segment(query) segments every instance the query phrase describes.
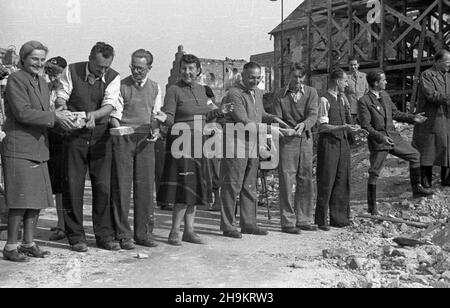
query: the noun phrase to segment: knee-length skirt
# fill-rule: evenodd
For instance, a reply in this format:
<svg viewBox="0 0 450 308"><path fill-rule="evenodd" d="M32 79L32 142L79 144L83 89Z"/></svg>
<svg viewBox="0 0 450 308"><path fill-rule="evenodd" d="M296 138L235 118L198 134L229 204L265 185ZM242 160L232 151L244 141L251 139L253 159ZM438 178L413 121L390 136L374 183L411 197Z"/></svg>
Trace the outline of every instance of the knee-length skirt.
<svg viewBox="0 0 450 308"><path fill-rule="evenodd" d="M47 163L34 162L30 160L6 157L2 157L5 185L5 196L8 209L32 209L39 210L52 207L54 203L48 167Z"/></svg>
<svg viewBox="0 0 450 308"><path fill-rule="evenodd" d="M177 137L169 134L166 146L166 155L164 165L164 171L158 191L157 197L157 201L161 203L168 204L201 205L207 205L208 201L208 186L207 179L208 169L207 160L202 154L202 158L174 158L172 151L172 144ZM192 151L193 147L194 142L192 142Z"/></svg>

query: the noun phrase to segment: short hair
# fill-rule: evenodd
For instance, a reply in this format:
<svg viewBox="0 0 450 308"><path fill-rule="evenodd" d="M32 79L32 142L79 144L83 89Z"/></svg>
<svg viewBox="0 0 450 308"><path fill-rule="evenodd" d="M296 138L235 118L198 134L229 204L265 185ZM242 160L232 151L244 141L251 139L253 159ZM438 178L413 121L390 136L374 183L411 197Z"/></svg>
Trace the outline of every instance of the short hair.
<svg viewBox="0 0 450 308"><path fill-rule="evenodd" d="M103 42L97 42L93 47L90 53L90 58L95 58L97 54L101 54L103 57L108 59L115 56L114 49L112 46Z"/></svg>
<svg viewBox="0 0 450 308"><path fill-rule="evenodd" d="M249 62L245 64L243 68L244 70L248 70L257 69L261 70L261 66L258 63L254 62Z"/></svg>
<svg viewBox="0 0 450 308"><path fill-rule="evenodd" d="M440 50L436 53L434 59L436 60L434 61L439 61L443 59L446 54L450 54L450 51L446 49L442 49Z"/></svg>
<svg viewBox="0 0 450 308"><path fill-rule="evenodd" d="M182 63L191 64L196 64L196 66L199 70L199 72L198 76L200 76L202 73L202 69L200 59L196 56L192 54L185 54L181 57L180 62L180 68Z"/></svg>
<svg viewBox="0 0 450 308"><path fill-rule="evenodd" d="M353 61L358 61L356 62L360 63L360 61L358 57L350 57L348 63L349 61L349 63Z"/></svg>
<svg viewBox="0 0 450 308"><path fill-rule="evenodd" d="M385 74L385 72L381 70L373 70L369 72L368 71L366 79L369 85L372 89L375 85L375 83L380 81L381 79L381 75Z"/></svg>
<svg viewBox="0 0 450 308"><path fill-rule="evenodd" d="M329 75L329 81L331 82L335 82L340 79L344 78L345 74L346 74L345 71L340 68L335 68L337 69L333 69Z"/></svg>
<svg viewBox="0 0 450 308"><path fill-rule="evenodd" d="M295 63L291 66L290 70L290 74L291 73L295 71L300 71L302 77L306 76L307 72L307 70L305 66L303 64L299 63Z"/></svg>
<svg viewBox="0 0 450 308"><path fill-rule="evenodd" d="M147 60L148 66L152 65L154 60L153 56L151 52L144 49L139 49L132 53L132 58L144 58Z"/></svg>
<svg viewBox="0 0 450 308"><path fill-rule="evenodd" d="M49 51L47 47L41 43L37 41L29 41L24 44L21 48L19 52L20 62L21 67L23 67L24 61L34 50L41 50L48 54L48 50Z"/></svg>

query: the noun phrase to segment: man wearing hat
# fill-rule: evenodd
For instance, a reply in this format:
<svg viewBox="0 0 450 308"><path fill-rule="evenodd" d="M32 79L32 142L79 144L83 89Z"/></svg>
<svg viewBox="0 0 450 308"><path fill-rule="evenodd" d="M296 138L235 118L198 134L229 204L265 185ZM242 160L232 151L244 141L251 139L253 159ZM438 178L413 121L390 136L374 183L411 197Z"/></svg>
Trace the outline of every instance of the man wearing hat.
<svg viewBox="0 0 450 308"><path fill-rule="evenodd" d="M100 41L92 48L88 62L83 62L71 64L65 69L61 80L62 88L58 90L56 108L66 108L73 112L84 112L86 116L81 122L82 128L73 131L64 139L64 150L66 177L63 195L65 230L73 250L77 252L84 252L88 251L83 223L83 202L86 173L89 169L89 174L92 185L92 215L97 247L107 250L120 250L120 245L114 241L114 233L112 221L112 212L110 204L110 190L112 155L112 146L109 131L109 120L111 112L122 108L119 102L120 84L120 77L118 73L110 68L114 58L114 47Z"/></svg>

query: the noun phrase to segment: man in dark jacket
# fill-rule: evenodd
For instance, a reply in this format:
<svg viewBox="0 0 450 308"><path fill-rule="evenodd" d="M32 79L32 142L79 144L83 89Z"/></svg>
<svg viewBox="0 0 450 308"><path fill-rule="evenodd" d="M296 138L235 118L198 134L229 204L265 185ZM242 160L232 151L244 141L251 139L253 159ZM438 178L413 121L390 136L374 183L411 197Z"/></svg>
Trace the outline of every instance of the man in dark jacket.
<svg viewBox="0 0 450 308"><path fill-rule="evenodd" d="M368 200L369 212L373 215L378 215L376 200L376 186L378 178L388 154L390 154L410 162L410 169L411 181L414 197L418 197L431 196L433 192L422 187L421 183L420 160L420 153L407 142L406 142L396 130L394 126L393 120L411 124L424 123L428 119L421 114L414 115L400 112L392 101L390 97L385 91L387 82L385 73L380 70L368 72L367 79L371 91L360 99L359 117L362 128L369 132L368 141L369 149L371 153L370 158L371 167L369 171L368 192Z"/></svg>
<svg viewBox="0 0 450 308"><path fill-rule="evenodd" d="M422 73L420 80L418 112L424 112L429 119L426 123L422 124L416 125L413 140L413 145L418 149L421 154L422 178L422 185L427 188L432 187L433 166L442 166L442 186L450 186L450 80L450 52L446 50L440 50L435 57L435 65L431 68Z"/></svg>

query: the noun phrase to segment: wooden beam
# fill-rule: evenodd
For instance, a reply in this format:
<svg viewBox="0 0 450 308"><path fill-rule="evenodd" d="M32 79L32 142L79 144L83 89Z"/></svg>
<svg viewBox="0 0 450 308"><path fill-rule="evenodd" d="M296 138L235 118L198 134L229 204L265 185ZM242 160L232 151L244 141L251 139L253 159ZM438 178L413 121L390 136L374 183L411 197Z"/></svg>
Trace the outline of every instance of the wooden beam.
<svg viewBox="0 0 450 308"><path fill-rule="evenodd" d="M385 4L385 7L386 11L400 20L410 25L411 27L412 25L414 30L415 29L419 31L421 31L421 27L420 24L416 23L414 20L407 16L402 14L391 7ZM435 33L427 29L427 34L431 36L434 36Z"/></svg>
<svg viewBox="0 0 450 308"><path fill-rule="evenodd" d="M328 22L327 26L328 46L328 54L327 71L330 72L331 72L332 62L332 51L333 47L332 36L332 14L333 0L328 0Z"/></svg>
<svg viewBox="0 0 450 308"><path fill-rule="evenodd" d="M379 47L380 52L379 53L379 65L380 69L384 69L385 49L386 46L385 39L385 0L380 0L381 10L380 16L381 24L380 40Z"/></svg>
<svg viewBox="0 0 450 308"><path fill-rule="evenodd" d="M348 32L349 38L349 55L350 57L354 57L354 50L352 42L354 34L352 21L353 19L353 11L352 0L347 0L347 4L348 8L347 15L349 26L349 34Z"/></svg>
<svg viewBox="0 0 450 308"><path fill-rule="evenodd" d="M420 23L438 4L440 0L437 0L423 12L422 15L415 20L414 24L420 24ZM403 34L399 36L395 42L394 41L393 46L395 46L401 41L413 30L415 26L413 25L411 25Z"/></svg>
<svg viewBox="0 0 450 308"><path fill-rule="evenodd" d="M414 77L413 91L411 99L411 110L410 108L411 113L414 113L415 111L416 102L418 94L418 88L419 84L420 72L423 55L425 38L426 36L426 30L428 25L428 21L426 19L422 24L422 30L420 38L419 48Z"/></svg>
<svg viewBox="0 0 450 308"><path fill-rule="evenodd" d="M364 22L356 16L354 16L354 20L363 28L371 34L376 40L380 40L380 36L372 30L371 26L368 24ZM359 40L359 36L363 30L362 29L359 35L358 33L358 38ZM356 41L356 38L355 39Z"/></svg>
<svg viewBox="0 0 450 308"><path fill-rule="evenodd" d="M369 61L369 56L363 52L361 48L355 44L352 44L352 45L354 49L355 50L356 50L365 61Z"/></svg>
<svg viewBox="0 0 450 308"><path fill-rule="evenodd" d="M443 6L444 6L443 0L439 0L439 9L438 7L439 15L439 19L438 17L439 23L439 30L438 35L439 41L441 45L441 49L444 45L444 39L443 35L444 35L443 31L443 27L444 19L443 21L444 10Z"/></svg>
<svg viewBox="0 0 450 308"><path fill-rule="evenodd" d="M403 70L408 69L415 68L416 64L414 63L406 63L408 64L403 64L386 66L384 70L387 71L399 70ZM422 61L421 63L421 67L434 65L432 64L435 63L431 60L427 60L429 61Z"/></svg>
<svg viewBox="0 0 450 308"><path fill-rule="evenodd" d="M307 2L307 16L308 20L307 25L307 60L308 78L310 78L311 74L310 75L311 69L311 64L312 44L312 32L311 34L312 28L311 29L312 19L312 10L311 12L312 6L312 0L306 0ZM311 86L311 83L309 79L309 83Z"/></svg>

